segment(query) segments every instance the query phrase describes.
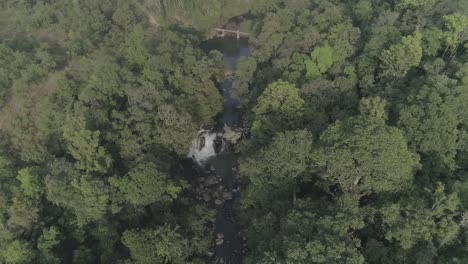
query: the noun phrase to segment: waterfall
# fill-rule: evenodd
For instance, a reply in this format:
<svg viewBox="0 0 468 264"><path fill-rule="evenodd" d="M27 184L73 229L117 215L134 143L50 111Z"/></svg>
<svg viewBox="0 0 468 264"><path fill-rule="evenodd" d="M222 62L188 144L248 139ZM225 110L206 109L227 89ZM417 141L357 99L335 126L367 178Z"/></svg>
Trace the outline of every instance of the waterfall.
<svg viewBox="0 0 468 264"><path fill-rule="evenodd" d="M208 160L212 157L216 156L216 144L217 134L205 130L201 130L197 138L193 142L188 154L188 157L194 159L198 164L202 164Z"/></svg>

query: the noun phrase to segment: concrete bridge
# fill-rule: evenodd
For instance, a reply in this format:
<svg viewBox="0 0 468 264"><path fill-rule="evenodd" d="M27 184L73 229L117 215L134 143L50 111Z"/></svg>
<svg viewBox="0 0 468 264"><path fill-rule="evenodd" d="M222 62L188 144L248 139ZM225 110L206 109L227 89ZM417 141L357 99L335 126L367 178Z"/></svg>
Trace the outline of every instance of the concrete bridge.
<svg viewBox="0 0 468 264"><path fill-rule="evenodd" d="M217 36L222 37L223 37L228 34L236 36L238 40L241 37L249 37L249 34L245 32L242 32L238 30L230 30L218 28L216 28L215 31Z"/></svg>

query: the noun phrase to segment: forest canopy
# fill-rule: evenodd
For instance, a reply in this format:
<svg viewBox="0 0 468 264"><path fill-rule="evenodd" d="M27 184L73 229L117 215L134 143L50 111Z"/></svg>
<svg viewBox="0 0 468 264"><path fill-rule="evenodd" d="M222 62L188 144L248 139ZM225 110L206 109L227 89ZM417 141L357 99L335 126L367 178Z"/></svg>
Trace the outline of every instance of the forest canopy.
<svg viewBox="0 0 468 264"><path fill-rule="evenodd" d="M218 209L193 197L198 181L186 176L187 154L201 128L214 127L227 102L222 87L226 80L225 61L221 51L203 49L203 43L213 37L215 28L229 27L249 34L250 55L239 59L232 80L232 95L241 102L238 107L242 117L242 142L233 147L237 162L233 169L243 190L232 204L243 245L243 264L369 263L373 264L408 263L427 264L468 263L468 2L464 0L218 0L2 0L0 8L0 263L79 263L192 264L213 263L216 245L222 237L215 231ZM193 162L191 170L203 170Z"/></svg>

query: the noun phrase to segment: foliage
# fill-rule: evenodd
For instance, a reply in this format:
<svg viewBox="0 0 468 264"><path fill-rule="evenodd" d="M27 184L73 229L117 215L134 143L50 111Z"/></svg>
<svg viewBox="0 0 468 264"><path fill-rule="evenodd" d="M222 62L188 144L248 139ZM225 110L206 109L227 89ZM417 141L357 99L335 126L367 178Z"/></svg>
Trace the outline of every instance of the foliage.
<svg viewBox="0 0 468 264"><path fill-rule="evenodd" d="M422 36L418 31L412 36L407 36L402 38L401 42L392 46L388 49L383 51L382 56L382 64L381 66L383 70L382 75L389 77L401 77L405 76L407 72L412 68L410 67L418 66L421 60L422 55L421 40Z"/></svg>
<svg viewBox="0 0 468 264"><path fill-rule="evenodd" d="M466 0L164 0L46 0L0 0L0 263L211 263L235 241L224 240L221 248L214 248L214 232L223 229L216 220L225 208L234 211L233 224L246 239L243 263L366 263L375 264L412 263L468 263L468 185L466 180L468 165L468 6ZM195 199L201 194L194 175L206 169L182 163L198 131L221 119L225 95L220 87L225 81L225 61L237 61L231 92L240 103L242 143L224 149L235 150L239 165L232 202L213 208ZM248 31L252 55L239 58L223 57L222 52L202 50L208 37L219 27Z"/></svg>
<svg viewBox="0 0 468 264"><path fill-rule="evenodd" d="M142 164L130 171L126 177L122 178L112 178L109 180L112 186L118 189L129 203L136 206L145 206L157 202L169 202L176 199L181 190L181 188L174 183L163 174L158 167L151 163L147 164Z"/></svg>
<svg viewBox="0 0 468 264"><path fill-rule="evenodd" d="M186 263L186 260L190 253L187 242L177 231L178 227L164 226L154 230L145 229L143 230L128 230L123 233L122 241L124 245L128 247L133 260L137 263L145 264L154 263L160 264L171 263Z"/></svg>
<svg viewBox="0 0 468 264"><path fill-rule="evenodd" d="M373 103L372 99L362 101L361 115L330 126L320 137L320 142L323 147L314 155L316 162L323 170L323 178L327 181L338 184L343 191L355 191L366 194L371 192L398 191L411 183L414 169L418 166L418 157L408 150L403 135L399 129L387 126L385 122L382 105Z"/></svg>
<svg viewBox="0 0 468 264"><path fill-rule="evenodd" d="M270 85L258 99L258 101L254 109L255 117L253 124L253 133L259 136L265 133L274 133L293 129L299 126L303 116L304 106L304 100L300 97L298 89L293 85L286 82L275 82Z"/></svg>

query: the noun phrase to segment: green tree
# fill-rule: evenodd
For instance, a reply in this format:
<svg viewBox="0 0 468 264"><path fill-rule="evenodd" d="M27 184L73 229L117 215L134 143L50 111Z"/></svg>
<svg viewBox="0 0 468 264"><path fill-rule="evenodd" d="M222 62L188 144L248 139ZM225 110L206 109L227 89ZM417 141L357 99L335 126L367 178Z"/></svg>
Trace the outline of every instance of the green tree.
<svg viewBox="0 0 468 264"><path fill-rule="evenodd" d="M126 57L130 63L139 66L143 66L148 58L148 53L144 45L145 35L143 28L140 26L135 26L131 32L127 35L125 42L125 47Z"/></svg>
<svg viewBox="0 0 468 264"><path fill-rule="evenodd" d="M40 218L40 204L37 202L32 200L28 197L24 196L16 196L12 198L12 202L7 211L9 217L8 220L8 226L14 229L26 231L31 231L33 227L38 221Z"/></svg>
<svg viewBox="0 0 468 264"><path fill-rule="evenodd" d="M241 103L246 101L249 97L250 87L254 80L254 75L257 66L256 62L253 58L249 57L243 57L239 59L236 71L236 78L232 85L232 92L235 97L242 99Z"/></svg>
<svg viewBox="0 0 468 264"><path fill-rule="evenodd" d="M315 48L311 54L312 61L313 60L316 64L318 68L318 69L321 73L325 73L333 64L334 60L334 50L331 46L327 45L324 45L326 46Z"/></svg>
<svg viewBox="0 0 468 264"><path fill-rule="evenodd" d="M432 156L434 160L440 160L439 164L444 168L454 168L455 165L454 160L457 149L459 134L459 127L466 109L463 101L468 93L467 87L456 85L455 80L450 79L446 76L440 75L429 76L425 84L417 91L408 97L408 103L402 107L398 123L404 132L409 144L416 150L426 155Z"/></svg>
<svg viewBox="0 0 468 264"><path fill-rule="evenodd" d="M398 4L403 8L415 8L415 9L424 7L429 8L433 6L436 1L434 0L403 0Z"/></svg>
<svg viewBox="0 0 468 264"><path fill-rule="evenodd" d="M304 111L304 100L300 97L298 89L290 83L278 81L269 85L260 97L258 98L257 103L254 109L255 116L252 129L255 136L264 137L273 133L297 128L302 120Z"/></svg>
<svg viewBox="0 0 468 264"><path fill-rule="evenodd" d="M109 209L110 192L109 187L104 181L87 176L84 176L79 179L74 180L70 183L75 189L79 191L78 201L69 201L67 206L71 206L74 210L77 218L77 224L82 225L102 219L107 213Z"/></svg>
<svg viewBox="0 0 468 264"><path fill-rule="evenodd" d="M372 99L364 99L361 103L361 115L350 118L342 122L337 122L329 127L320 137L320 148L314 155L316 162L323 172L322 178L331 184L339 184L344 191L354 191L365 194L372 192L397 191L407 187L411 184L413 177L413 172L418 166L418 157L409 151L402 133L398 128L388 126L384 123L386 117L383 102L377 98Z"/></svg>
<svg viewBox="0 0 468 264"><path fill-rule="evenodd" d="M35 254L31 245L27 241L19 239L15 239L6 243L0 247L0 255L3 262L9 264L26 264L32 262Z"/></svg>
<svg viewBox="0 0 468 264"><path fill-rule="evenodd" d="M70 153L77 161L76 166L80 169L89 172L105 173L112 165L112 158L107 152L105 148L101 146L100 133L99 131L91 131L87 129L85 118L81 116L73 116L69 115L63 129L63 136L69 143L67 146Z"/></svg>
<svg viewBox="0 0 468 264"><path fill-rule="evenodd" d="M403 37L401 41L397 44L393 45L388 49L383 51L381 58L382 63L381 66L382 72L382 76L389 77L398 77L396 78L404 77L411 68L419 65L421 61L422 55L421 41L422 37L421 33L417 32L414 35Z"/></svg>
<svg viewBox="0 0 468 264"><path fill-rule="evenodd" d="M459 13L456 13L444 16L443 15L443 19L445 23L445 24L449 31L447 33L446 31L446 36L445 40L448 47L452 47L458 43L462 33L467 27L468 25L468 17Z"/></svg>
<svg viewBox="0 0 468 264"><path fill-rule="evenodd" d="M125 177L121 178L114 177L109 180L112 186L118 189L118 191L122 193L128 203L137 206L144 206L158 202L170 202L177 198L182 189L180 186L178 186L153 163L144 163L131 170Z"/></svg>
<svg viewBox="0 0 468 264"><path fill-rule="evenodd" d="M37 248L40 253L40 258L42 263L60 263L60 258L56 256L53 252L56 246L60 245L62 236L60 232L57 227L54 226L47 229L43 229L42 233L37 242Z"/></svg>
<svg viewBox="0 0 468 264"><path fill-rule="evenodd" d="M439 247L450 243L457 235L459 231L459 226L455 219L458 214L458 207L460 202L456 194L446 194L444 185L439 183L434 191L431 195L424 194L419 196L411 192L409 197L404 196L396 203L386 205L381 210L383 222L386 226L385 237L388 240L396 239L403 249L408 249L423 241L431 242Z"/></svg>
<svg viewBox="0 0 468 264"><path fill-rule="evenodd" d="M62 160L58 160L50 163L49 168L49 173L45 178L46 191L47 199L52 203L72 211L76 218L76 224L82 226L100 220L108 213L110 205L110 187L106 182L99 178L87 175L81 176L79 171L71 164Z"/></svg>
<svg viewBox="0 0 468 264"><path fill-rule="evenodd" d="M271 201L272 197L285 192L295 196L296 187L301 182L306 180L306 174L310 168L312 149L312 133L303 130L291 131L283 133L279 133L272 139L272 143L246 159L240 161L240 175L247 178L250 183L246 196L243 202L245 206L257 202L263 203Z"/></svg>
<svg viewBox="0 0 468 264"><path fill-rule="evenodd" d="M134 262L140 264L166 264L171 263L178 264L187 263L187 259L190 255L190 249L188 246L188 241L182 237L177 228L166 225L155 229L128 230L123 233L122 238L122 242L128 249L129 247L131 257Z"/></svg>
<svg viewBox="0 0 468 264"><path fill-rule="evenodd" d="M134 27L138 20L134 10L134 6L132 4L125 1L118 1L118 6L112 16L112 19L114 22L125 30L129 30Z"/></svg>
<svg viewBox="0 0 468 264"><path fill-rule="evenodd" d="M36 198L42 194L44 190L43 189L42 183L40 177L41 177L37 169L31 168L25 168L20 170L19 169L17 179L21 182L21 186L25 195L32 198Z"/></svg>

